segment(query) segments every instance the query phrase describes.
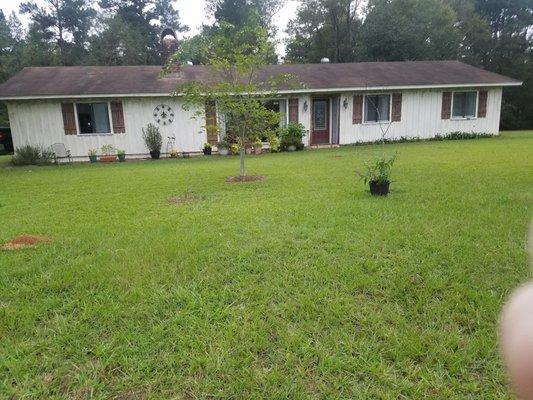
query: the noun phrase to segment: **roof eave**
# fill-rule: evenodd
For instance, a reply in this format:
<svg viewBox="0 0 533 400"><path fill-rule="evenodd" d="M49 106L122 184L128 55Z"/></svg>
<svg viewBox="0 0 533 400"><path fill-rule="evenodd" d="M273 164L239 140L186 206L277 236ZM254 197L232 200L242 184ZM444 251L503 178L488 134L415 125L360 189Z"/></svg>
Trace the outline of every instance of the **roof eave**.
<svg viewBox="0 0 533 400"><path fill-rule="evenodd" d="M417 85L383 86L350 87L340 88L304 89L278 90L277 94L295 94L318 93L360 92L363 91L412 90L435 89L469 88L492 87L505 87L520 86L524 83L520 81L501 83L451 84ZM41 95L17 96L0 96L0 101L35 100L66 99L75 98L75 99L98 98L128 98L151 97L170 97L175 95L171 93L124 93L120 94L99 94Z"/></svg>

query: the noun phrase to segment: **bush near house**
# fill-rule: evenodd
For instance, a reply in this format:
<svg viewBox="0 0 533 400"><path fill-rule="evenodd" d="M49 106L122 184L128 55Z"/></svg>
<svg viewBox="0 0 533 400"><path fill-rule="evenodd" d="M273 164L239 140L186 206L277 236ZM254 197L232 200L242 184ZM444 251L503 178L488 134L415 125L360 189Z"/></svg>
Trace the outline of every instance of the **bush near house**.
<svg viewBox="0 0 533 400"><path fill-rule="evenodd" d="M127 163L118 168L98 168L85 163L66 168L0 168L0 245L22 234L46 235L54 240L29 251L0 251L0 398L15 399L437 399L514 399L499 355L497 321L503 302L513 288L531 277L525 248L532 208L533 166L533 132L508 134L489 140L408 143L387 145L387 151L399 153L393 176L396 188L388 198L373 198L355 176L354 168L383 150L381 146L349 147L247 158L249 173L268 177L260 182L228 186L225 178L234 175L238 160L233 157L199 157L177 162Z"/></svg>
<svg viewBox="0 0 533 400"><path fill-rule="evenodd" d="M292 145L296 150L303 150L304 146L302 140L306 134L305 127L301 124L288 124L287 126L279 129L280 145L280 149L283 151L288 151Z"/></svg>
<svg viewBox="0 0 533 400"><path fill-rule="evenodd" d="M27 144L16 149L14 154L12 158L12 163L17 166L30 165L43 165L50 164L53 159L53 154L51 150L39 145L36 146Z"/></svg>

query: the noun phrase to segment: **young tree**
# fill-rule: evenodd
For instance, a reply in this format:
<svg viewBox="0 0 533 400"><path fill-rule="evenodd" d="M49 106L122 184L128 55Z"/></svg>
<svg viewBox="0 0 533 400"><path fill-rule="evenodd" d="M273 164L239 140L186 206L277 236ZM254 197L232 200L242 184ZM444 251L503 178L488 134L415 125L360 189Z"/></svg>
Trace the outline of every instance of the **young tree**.
<svg viewBox="0 0 533 400"><path fill-rule="evenodd" d="M245 27L232 37L219 32L211 37L209 48L210 55L209 78L201 82L195 82L176 88L176 94L183 97L185 110L197 109L196 117L205 117L204 110L205 104L216 104L217 112L229 119L238 136L238 143L240 147L240 176L242 180L246 176L245 163L245 145L249 142L262 137L271 127L279 122L279 113L267 109L264 104L265 99L276 98L278 88L282 85L287 84L290 79L288 75L265 76L261 73L265 68L269 53L269 48L266 29ZM247 44L242 42L242 37L252 37L257 39ZM174 57L179 59L179 54Z"/></svg>

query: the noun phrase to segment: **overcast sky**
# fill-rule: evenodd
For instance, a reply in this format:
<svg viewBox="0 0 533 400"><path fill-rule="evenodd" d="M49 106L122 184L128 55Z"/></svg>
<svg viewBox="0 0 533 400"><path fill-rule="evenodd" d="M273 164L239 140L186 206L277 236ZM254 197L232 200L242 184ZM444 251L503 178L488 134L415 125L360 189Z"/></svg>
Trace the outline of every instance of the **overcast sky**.
<svg viewBox="0 0 533 400"><path fill-rule="evenodd" d="M190 36L198 32L203 23L209 23L205 11L205 0L178 0L175 4L179 10L181 19L184 24L189 26L191 30L183 36ZM299 0L287 0L283 9L279 11L277 15L273 19L278 27L278 39L281 42L278 46L278 52L283 55L285 54L285 47L282 41L285 37L284 31L287 25L288 21L294 17ZM19 4L26 0L0 0L0 7L7 16L14 10L18 12ZM25 22L24 18L20 18Z"/></svg>

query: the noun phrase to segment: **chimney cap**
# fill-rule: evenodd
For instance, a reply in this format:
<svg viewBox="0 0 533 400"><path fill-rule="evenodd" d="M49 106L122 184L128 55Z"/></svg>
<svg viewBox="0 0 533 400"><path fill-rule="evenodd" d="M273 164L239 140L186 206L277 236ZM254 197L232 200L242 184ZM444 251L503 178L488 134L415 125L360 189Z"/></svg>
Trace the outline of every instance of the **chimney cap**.
<svg viewBox="0 0 533 400"><path fill-rule="evenodd" d="M327 64L330 63L330 59L326 57L322 58L320 62L323 64Z"/></svg>

